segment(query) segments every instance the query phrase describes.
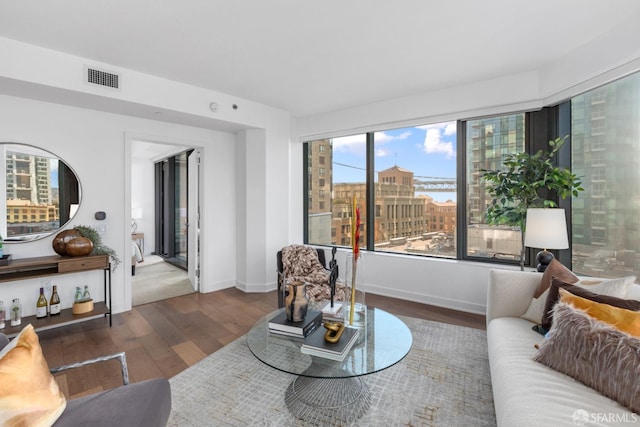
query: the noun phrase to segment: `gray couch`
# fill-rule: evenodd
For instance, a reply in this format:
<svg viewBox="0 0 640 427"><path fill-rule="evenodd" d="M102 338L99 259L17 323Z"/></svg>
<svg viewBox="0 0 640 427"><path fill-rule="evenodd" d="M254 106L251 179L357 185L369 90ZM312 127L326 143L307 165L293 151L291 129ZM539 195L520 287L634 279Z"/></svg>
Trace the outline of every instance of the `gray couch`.
<svg viewBox="0 0 640 427"><path fill-rule="evenodd" d="M145 427L166 426L171 410L171 395L169 381L163 378L152 379L128 385L128 376L126 366L126 361L123 356L121 359L124 385L116 388L76 399L68 400L65 410L54 424L55 427L72 426L113 427ZM7 345L9 341L5 334L0 334L0 349ZM79 364L69 365L65 368L74 368L85 364L81 361ZM95 359L91 363L101 360ZM60 370L53 368L53 372Z"/></svg>

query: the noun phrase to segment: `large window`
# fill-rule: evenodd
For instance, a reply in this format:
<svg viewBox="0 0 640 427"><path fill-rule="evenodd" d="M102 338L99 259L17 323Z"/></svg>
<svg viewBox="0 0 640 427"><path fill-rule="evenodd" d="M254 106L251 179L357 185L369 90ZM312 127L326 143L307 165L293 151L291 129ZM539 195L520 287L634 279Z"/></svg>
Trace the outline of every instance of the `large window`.
<svg viewBox="0 0 640 427"><path fill-rule="evenodd" d="M488 195L482 175L482 170L493 170L500 169L505 155L525 151L525 114L511 115L473 120L466 122L466 181L467 185L466 198L467 243L466 256L471 257L511 260L519 260L521 244L521 235L519 227L514 227L498 225L489 225L486 221L486 211L492 200Z"/></svg>
<svg viewBox="0 0 640 427"><path fill-rule="evenodd" d="M307 186L307 243L350 246L353 195L357 198L362 217L361 246L374 250L451 257L456 258L456 122L389 130L340 138L313 141L306 144ZM367 233L366 221L369 208L374 212L368 223L372 229ZM372 170L371 185L367 185L367 178ZM367 236L371 242L367 246Z"/></svg>
<svg viewBox="0 0 640 427"><path fill-rule="evenodd" d="M572 171L582 178L585 191L572 201L572 258L573 270L580 274L596 276L617 277L632 275L640 276L640 74L635 74L576 97L571 100Z"/></svg>
<svg viewBox="0 0 640 427"><path fill-rule="evenodd" d="M640 276L640 72L578 96L560 105L528 113L517 113L471 120L374 132L348 137L314 141L305 144L307 192L306 243L350 246L351 199L355 193L364 214L361 244L369 250L384 251L500 262L518 263L520 244L520 229L486 224L486 210L490 202L481 171L499 169L506 154L527 151L532 153L548 147L548 140L570 134L569 143L561 152L557 160L581 178L585 191L563 204L570 212L571 250L559 252L559 258L579 274L605 277Z"/></svg>
<svg viewBox="0 0 640 427"><path fill-rule="evenodd" d="M389 130L373 133L375 160L375 205L380 214L375 221L374 250L451 257L456 257L456 122Z"/></svg>
<svg viewBox="0 0 640 427"><path fill-rule="evenodd" d="M354 195L361 212L360 246L366 247L366 229L367 207L366 176L367 164L366 145L366 133L346 137L318 140L306 144L307 190L307 242L313 244L347 246L352 246L351 237L352 206Z"/></svg>

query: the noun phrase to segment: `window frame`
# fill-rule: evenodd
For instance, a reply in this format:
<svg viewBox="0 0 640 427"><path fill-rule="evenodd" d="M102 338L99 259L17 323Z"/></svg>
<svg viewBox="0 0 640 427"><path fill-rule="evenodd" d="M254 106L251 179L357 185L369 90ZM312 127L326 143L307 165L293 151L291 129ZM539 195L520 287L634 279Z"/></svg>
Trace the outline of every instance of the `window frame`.
<svg viewBox="0 0 640 427"><path fill-rule="evenodd" d="M548 141L562 135L569 135L569 139L557 157L557 165L568 168L571 166L571 99L552 107L545 107L539 110L525 112L525 150L531 154L543 149L548 149ZM497 259L467 255L468 235L467 213L466 128L468 122L478 118L456 119L457 140L456 145L457 162L456 167L456 213L455 218L456 234L456 254L455 259L459 260L517 266L520 260ZM381 253L390 253L401 256L443 259L453 259L450 257L441 257L429 254L390 252L375 248L374 242L376 211L375 184L375 172L374 168L375 158L374 135L382 130L377 129L363 132L366 136L366 212L374 213L365 217L366 243L364 250ZM303 142L303 238L305 244L309 244L309 178L310 166L309 162L310 144L323 138ZM558 259L571 269L571 248L560 251L553 251ZM538 249L526 248L525 265L530 266ZM559 207L564 208L571 212L571 199L560 200L556 197ZM424 222L430 222L434 213L425 211ZM518 114L518 111L489 116L496 117ZM569 237L571 234L571 222L569 219L568 228ZM321 244L311 243L316 246L330 246ZM336 246L348 248L338 243Z"/></svg>

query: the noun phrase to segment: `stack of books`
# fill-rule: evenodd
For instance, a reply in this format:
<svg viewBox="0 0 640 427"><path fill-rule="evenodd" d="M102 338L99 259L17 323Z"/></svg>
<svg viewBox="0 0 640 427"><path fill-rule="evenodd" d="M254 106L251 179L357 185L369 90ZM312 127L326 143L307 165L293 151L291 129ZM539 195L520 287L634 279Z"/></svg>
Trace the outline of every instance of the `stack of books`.
<svg viewBox="0 0 640 427"><path fill-rule="evenodd" d="M293 322L288 320L285 311L281 311L278 315L269 320L268 325L270 333L302 338L306 337L316 330L322 323L322 312L318 310L308 310L304 320L299 322Z"/></svg>
<svg viewBox="0 0 640 427"><path fill-rule="evenodd" d="M358 338L359 333L359 329L346 327L337 343L330 343L325 341L324 337L326 329L321 327L305 338L304 343L301 347L302 353L338 361L343 361Z"/></svg>
<svg viewBox="0 0 640 427"><path fill-rule="evenodd" d="M325 306L323 307L322 312L324 322L337 322L344 323L344 317L342 309L342 302L334 302L334 306L332 308L330 302L327 302Z"/></svg>

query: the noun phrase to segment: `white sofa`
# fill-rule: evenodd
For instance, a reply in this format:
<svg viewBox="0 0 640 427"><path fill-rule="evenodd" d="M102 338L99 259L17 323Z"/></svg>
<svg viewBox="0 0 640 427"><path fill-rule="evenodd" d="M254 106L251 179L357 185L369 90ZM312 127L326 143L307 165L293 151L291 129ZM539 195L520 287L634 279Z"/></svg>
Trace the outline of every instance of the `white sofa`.
<svg viewBox="0 0 640 427"><path fill-rule="evenodd" d="M541 280L541 273L493 269L489 274L486 315L488 350L497 424L504 427L551 426L621 426L640 425L640 416L583 384L532 359L537 350L534 345L543 343L544 337L532 329L533 323L519 317L525 313ZM640 285L633 284L624 298L640 300ZM589 414L588 422L578 418Z"/></svg>

